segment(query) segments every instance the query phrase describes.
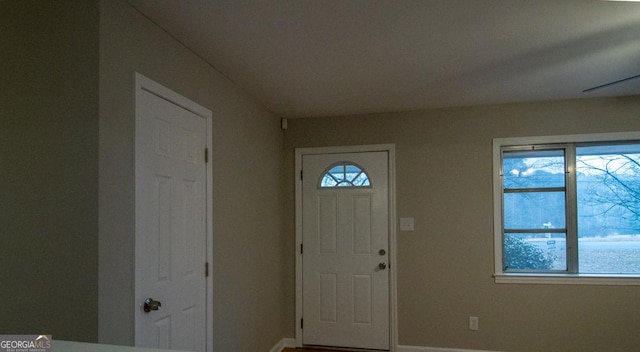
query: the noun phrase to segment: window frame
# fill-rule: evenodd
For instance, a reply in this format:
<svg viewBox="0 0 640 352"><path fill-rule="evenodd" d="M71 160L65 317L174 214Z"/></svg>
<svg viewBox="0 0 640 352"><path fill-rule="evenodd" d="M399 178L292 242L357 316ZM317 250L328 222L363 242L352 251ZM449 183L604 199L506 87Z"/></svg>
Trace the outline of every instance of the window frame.
<svg viewBox="0 0 640 352"><path fill-rule="evenodd" d="M503 225L502 150L507 149L519 149L527 147L555 145L561 147L568 146L565 165L568 176L566 187L567 199L575 199L575 183L572 179L575 175L575 155L573 145L587 143L613 143L627 141L640 141L640 131L626 132L545 136L493 138L493 194L494 250L494 279L496 283L531 284L577 284L600 285L640 285L640 275L628 274L581 274L577 272L577 257L568 251L567 271L557 272L519 272L515 271L505 272L503 268ZM575 202L566 202L566 213L567 245L571 239L577 243L577 207Z"/></svg>
<svg viewBox="0 0 640 352"><path fill-rule="evenodd" d="M508 193L521 193L523 189L504 189L504 184L502 178L504 172L502 169L504 154L510 152L527 152L534 151L538 152L553 151L562 151L562 155L564 162L564 173L563 186L526 188L528 193L563 192L565 207L565 222L564 226L559 233L565 233L566 247L575 247L577 243L577 236L569 235L577 233L577 224L570 220L576 218L576 204L570 200L575 198L575 173L571 172L575 167L575 155L572 150L572 146L570 143L554 144L544 144L509 146L502 146L500 152L500 186L502 199L500 208L501 214L501 238L504 242L504 233L534 233L555 232L548 229L536 231L532 228L521 229L505 228L502 215L504 208L504 195ZM544 274L552 274L577 273L577 264L578 258L567 251L566 270L545 270L537 272ZM511 269L508 273L526 273L530 274L536 272L535 270L515 269ZM501 265L504 273L504 259Z"/></svg>

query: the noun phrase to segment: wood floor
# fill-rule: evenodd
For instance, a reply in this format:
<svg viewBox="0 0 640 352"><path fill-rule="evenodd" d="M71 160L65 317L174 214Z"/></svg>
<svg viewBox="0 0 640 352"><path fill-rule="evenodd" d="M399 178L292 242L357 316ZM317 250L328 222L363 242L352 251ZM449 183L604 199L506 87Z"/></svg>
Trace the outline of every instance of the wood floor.
<svg viewBox="0 0 640 352"><path fill-rule="evenodd" d="M297 348L286 348L281 352L336 352L335 350L319 349L315 349Z"/></svg>
<svg viewBox="0 0 640 352"><path fill-rule="evenodd" d="M339 352L341 351L325 349L305 348L286 348L281 352Z"/></svg>
<svg viewBox="0 0 640 352"><path fill-rule="evenodd" d="M284 352L339 352L352 351L367 352L367 350L360 350L338 349L334 349L312 348L286 348L281 351ZM376 351L379 352L381 351Z"/></svg>

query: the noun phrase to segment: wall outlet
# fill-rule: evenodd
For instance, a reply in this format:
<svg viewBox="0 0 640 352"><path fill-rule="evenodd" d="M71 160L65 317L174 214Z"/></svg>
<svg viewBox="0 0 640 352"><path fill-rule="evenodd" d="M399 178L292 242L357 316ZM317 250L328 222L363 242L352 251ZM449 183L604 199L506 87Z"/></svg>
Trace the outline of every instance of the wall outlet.
<svg viewBox="0 0 640 352"><path fill-rule="evenodd" d="M470 316L469 319L469 330L475 331L479 329L479 318L474 316Z"/></svg>

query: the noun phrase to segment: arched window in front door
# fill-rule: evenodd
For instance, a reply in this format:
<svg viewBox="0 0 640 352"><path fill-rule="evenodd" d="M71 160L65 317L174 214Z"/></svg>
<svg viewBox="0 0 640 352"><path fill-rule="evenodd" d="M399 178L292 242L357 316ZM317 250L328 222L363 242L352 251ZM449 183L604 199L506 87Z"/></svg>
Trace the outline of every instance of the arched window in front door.
<svg viewBox="0 0 640 352"><path fill-rule="evenodd" d="M354 163L348 162L341 162L334 164L327 168L320 179L319 188L367 188L371 188L371 182L368 175L364 169Z"/></svg>

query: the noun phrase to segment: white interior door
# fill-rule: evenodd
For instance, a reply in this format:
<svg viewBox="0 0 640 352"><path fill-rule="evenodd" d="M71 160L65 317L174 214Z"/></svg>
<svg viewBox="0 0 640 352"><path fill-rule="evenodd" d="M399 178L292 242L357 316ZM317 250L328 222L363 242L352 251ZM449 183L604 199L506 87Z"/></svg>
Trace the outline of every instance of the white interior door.
<svg viewBox="0 0 640 352"><path fill-rule="evenodd" d="M311 345L390 350L390 292L388 263L389 253L389 172L387 151L374 152L302 155L303 178L302 183L302 305L303 314L302 341L304 345ZM321 187L320 182L324 174L334 166L352 165L361 169L368 177L370 184L362 187L350 186L345 184L334 187ZM354 175L350 170L344 169L348 179Z"/></svg>
<svg viewBox="0 0 640 352"><path fill-rule="evenodd" d="M207 169L205 165L205 152L207 133L207 120L158 92L151 91L148 87L138 87L136 98L136 196L135 202L136 238L135 264L136 268L136 303L135 346L188 351L204 351L207 347L207 283L205 266L207 261Z"/></svg>

